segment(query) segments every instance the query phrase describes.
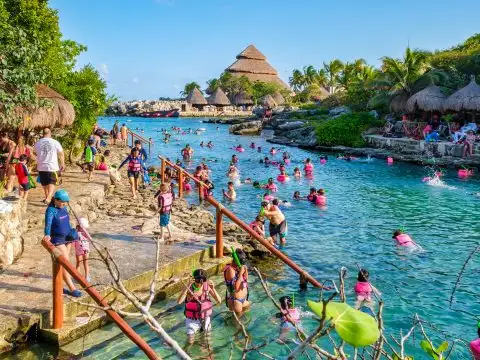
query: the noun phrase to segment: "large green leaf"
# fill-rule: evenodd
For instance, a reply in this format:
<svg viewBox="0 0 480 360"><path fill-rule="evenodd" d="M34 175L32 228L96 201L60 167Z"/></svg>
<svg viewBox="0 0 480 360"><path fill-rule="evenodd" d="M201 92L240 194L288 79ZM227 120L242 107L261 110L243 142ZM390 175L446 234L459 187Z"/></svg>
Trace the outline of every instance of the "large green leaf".
<svg viewBox="0 0 480 360"><path fill-rule="evenodd" d="M449 345L447 341L444 341L436 350L437 353L441 353L447 350Z"/></svg>
<svg viewBox="0 0 480 360"><path fill-rule="evenodd" d="M435 353L430 344L427 340L422 340L420 344L422 349L432 358L436 360L438 360L438 356Z"/></svg>
<svg viewBox="0 0 480 360"><path fill-rule="evenodd" d="M331 320L334 323L337 334L346 342L355 347L362 347L371 345L377 341L380 335L377 323L373 317L353 308L345 303L329 302L326 307L326 313L327 319ZM323 303L308 300L308 305L315 314L321 317L323 312Z"/></svg>

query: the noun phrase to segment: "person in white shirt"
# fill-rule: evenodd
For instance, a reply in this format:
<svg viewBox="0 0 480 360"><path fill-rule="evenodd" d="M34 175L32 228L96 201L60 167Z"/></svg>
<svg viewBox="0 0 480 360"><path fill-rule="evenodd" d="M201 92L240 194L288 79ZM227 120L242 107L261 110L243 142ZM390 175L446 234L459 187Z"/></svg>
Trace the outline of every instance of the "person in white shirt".
<svg viewBox="0 0 480 360"><path fill-rule="evenodd" d="M37 157L37 169L39 173L40 182L44 190L45 196L44 203L49 204L52 198L55 190L55 186L58 181L58 176L57 172L65 170L64 152L61 144L56 140L51 138L51 131L48 127L43 130L43 138L36 142L34 147L34 151ZM59 159L60 161L60 167L59 164Z"/></svg>

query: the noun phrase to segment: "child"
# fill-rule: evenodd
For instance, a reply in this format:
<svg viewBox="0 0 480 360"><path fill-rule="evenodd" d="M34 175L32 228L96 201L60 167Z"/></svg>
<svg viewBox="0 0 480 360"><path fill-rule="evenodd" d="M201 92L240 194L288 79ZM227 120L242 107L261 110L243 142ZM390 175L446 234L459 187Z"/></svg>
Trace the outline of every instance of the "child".
<svg viewBox="0 0 480 360"><path fill-rule="evenodd" d="M417 247L418 245L412 240L410 236L402 231L403 230L397 229L393 234L392 239L394 239L395 240L397 245L405 247Z"/></svg>
<svg viewBox="0 0 480 360"><path fill-rule="evenodd" d="M325 190L321 188L322 189L318 189L316 197L315 202L316 205L325 206L327 200L325 194Z"/></svg>
<svg viewBox="0 0 480 360"><path fill-rule="evenodd" d="M271 202L271 201L275 199L275 197L271 195L268 192L264 194L263 197L263 201Z"/></svg>
<svg viewBox="0 0 480 360"><path fill-rule="evenodd" d="M102 171L106 171L108 170L108 166L106 162L106 157L103 155L102 154L99 158L99 161L95 168L98 170Z"/></svg>
<svg viewBox="0 0 480 360"><path fill-rule="evenodd" d="M188 192L192 190L192 187L190 183L188 182L190 182L190 178L186 176L184 178L184 182L183 187L184 191Z"/></svg>
<svg viewBox="0 0 480 360"><path fill-rule="evenodd" d="M88 173L88 181L92 181L91 180L95 166L95 156L97 152L96 148L94 147L94 143L95 143L94 139L89 139L87 144L83 151L82 158L83 161L82 166L83 171L85 171L85 166L87 167Z"/></svg>
<svg viewBox="0 0 480 360"><path fill-rule="evenodd" d="M296 200L304 200L305 198L301 196L299 191L295 191L293 195L293 199Z"/></svg>
<svg viewBox="0 0 480 360"><path fill-rule="evenodd" d="M160 190L155 194L155 197L158 196L158 205L160 217L159 219L160 229L160 241L164 240L163 233L163 229L166 228L168 232L168 240L172 238L169 224L170 220L170 216L173 202L175 198L170 186L166 183L162 183L160 186Z"/></svg>
<svg viewBox="0 0 480 360"><path fill-rule="evenodd" d="M300 312L294 306L293 299L289 296L284 296L279 299L281 309L281 313L279 314L281 318L281 336L290 331L295 329L295 325L299 323L300 319Z"/></svg>
<svg viewBox="0 0 480 360"><path fill-rule="evenodd" d="M27 200L29 189L30 189L29 174L27 166L26 166L28 158L26 154L22 154L19 158L19 162L15 166L15 171L19 185L19 193L20 199Z"/></svg>
<svg viewBox="0 0 480 360"><path fill-rule="evenodd" d="M88 239L84 231L89 228L89 224L87 218L80 218L79 223L76 228L78 233L78 238L74 244L75 248L76 262L76 268L78 271L82 262L87 282L91 282L89 270L88 260L89 256L89 244Z"/></svg>
<svg viewBox="0 0 480 360"><path fill-rule="evenodd" d="M311 176L313 174L313 170L314 168L310 158L307 158L305 162L304 171L306 176Z"/></svg>
<svg viewBox="0 0 480 360"><path fill-rule="evenodd" d="M257 216L254 221L249 224L250 228L256 232L258 234L263 237L265 236L265 232L264 223L263 217L259 216Z"/></svg>
<svg viewBox="0 0 480 360"><path fill-rule="evenodd" d="M185 302L186 330L189 344L193 344L195 335L199 331L210 331L211 327L211 318L213 305L210 299L211 295L219 305L221 303L221 299L215 288L213 281L209 280L207 282L207 274L205 270L201 269L197 269L192 272L193 279L177 300L178 305Z"/></svg>
<svg viewBox="0 0 480 360"><path fill-rule="evenodd" d="M302 175L300 170L297 166L294 170L294 175L295 177L300 178Z"/></svg>
<svg viewBox="0 0 480 360"><path fill-rule="evenodd" d="M128 161L128 169L127 173L129 180L132 194L134 199L138 198L137 197L136 193L138 189L138 180L142 171L142 167L143 165L141 156L139 154L139 150L135 147L131 149L131 154L127 156L127 157L121 164L118 169L119 171Z"/></svg>
<svg viewBox="0 0 480 360"><path fill-rule="evenodd" d="M363 306L370 308L373 312L372 305L372 300L371 296L372 292L378 296L382 294L369 282L369 272L365 269L360 269L359 274L358 272L357 282L354 288L356 294L356 298L355 309L359 309Z"/></svg>
<svg viewBox="0 0 480 360"><path fill-rule="evenodd" d="M228 191L222 190L223 192L223 196L227 199L231 201L232 201L236 200L236 193L235 191L233 182L229 181L231 182L228 182Z"/></svg>

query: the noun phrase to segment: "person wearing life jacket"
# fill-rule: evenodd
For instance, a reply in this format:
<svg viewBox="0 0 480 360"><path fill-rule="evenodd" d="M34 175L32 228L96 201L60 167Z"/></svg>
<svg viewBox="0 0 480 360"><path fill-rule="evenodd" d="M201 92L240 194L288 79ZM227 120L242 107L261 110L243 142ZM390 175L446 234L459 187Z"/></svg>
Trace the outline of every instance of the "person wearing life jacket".
<svg viewBox="0 0 480 360"><path fill-rule="evenodd" d="M300 319L300 314L299 310L295 308L292 298L289 296L282 296L279 300L281 311L277 316L281 318L281 325L280 323L281 331L280 338L283 338L289 331L294 330L296 325L299 325Z"/></svg>
<svg viewBox="0 0 480 360"><path fill-rule="evenodd" d="M322 206L326 206L327 199L325 195L325 190L323 189L318 189L316 196L315 203L317 205Z"/></svg>
<svg viewBox="0 0 480 360"><path fill-rule="evenodd" d="M204 184L207 185L203 187L203 198L205 199L210 196L214 196L213 195L214 184L208 179L204 181Z"/></svg>
<svg viewBox="0 0 480 360"><path fill-rule="evenodd" d="M192 344L194 342L195 334L200 331L205 331L207 332L211 330L211 318L213 305L210 296L219 304L221 303L221 298L215 289L213 281L207 279L207 274L205 270L201 269L197 269L193 271L193 281L190 282L183 293L182 293L177 300L177 304L185 303L185 308L184 313L186 317L186 330L188 338L188 343Z"/></svg>
<svg viewBox="0 0 480 360"><path fill-rule="evenodd" d="M189 144L186 144L185 149L184 147L181 151L181 155L182 155L184 160L186 161L190 161L192 157L194 152L192 148L191 148Z"/></svg>
<svg viewBox="0 0 480 360"><path fill-rule="evenodd" d="M369 281L369 272L365 269L360 269L357 278L357 282L354 288L356 294L356 298L355 309L360 309L363 305L373 310L372 307L372 293L374 293L378 296L382 295Z"/></svg>
<svg viewBox="0 0 480 360"><path fill-rule="evenodd" d="M314 167L312 163L310 158L307 158L305 162L304 169L305 175L307 176L311 176L313 173Z"/></svg>
<svg viewBox="0 0 480 360"><path fill-rule="evenodd" d="M127 156L127 158L122 162L118 168L119 171L124 165L128 163L127 173L130 184L131 191L134 199L137 199L138 182L140 175L143 171L143 165L142 160L139 154L139 150L135 147L131 149L131 154Z"/></svg>
<svg viewBox="0 0 480 360"><path fill-rule="evenodd" d="M88 181L92 181L91 180L95 166L95 156L97 152L96 148L94 147L94 143L95 143L94 139L89 139L86 146L85 147L82 156L82 161L83 161L81 166L83 171L85 172L85 167L87 168L88 174Z"/></svg>
<svg viewBox="0 0 480 360"><path fill-rule="evenodd" d="M17 178L19 186L19 195L20 199L27 200L28 194L31 187L30 179L30 175L27 166L27 161L28 159L26 153L19 156L18 163L15 164L15 171Z"/></svg>
<svg viewBox="0 0 480 360"><path fill-rule="evenodd" d="M69 259L70 252L72 243L78 238L78 233L71 227L68 210L65 205L70 201L68 193L65 190L61 189L55 192L52 199L47 208L45 215L44 240L49 242L56 247L66 259ZM81 292L77 290L68 272L63 267L63 278L68 288L68 289L63 288L63 293L75 297L83 296Z"/></svg>
<svg viewBox="0 0 480 360"><path fill-rule="evenodd" d="M159 220L160 228L160 240L164 240L163 233L164 228L166 228L168 233L168 239L171 240L170 217L173 203L175 199L175 195L168 183L161 183L160 188L154 196L154 197L158 197L158 207L160 216Z"/></svg>
<svg viewBox="0 0 480 360"><path fill-rule="evenodd" d="M229 309L239 315L243 313L250 305L248 298L248 269L245 264L246 262L246 254L241 250L239 249L235 251L234 259L231 264L227 265L224 270L224 277L226 288L226 302Z"/></svg>
<svg viewBox="0 0 480 360"><path fill-rule="evenodd" d="M480 320L477 324L477 329L478 339L474 340L470 342L470 349L473 355L473 359L476 360L480 360Z"/></svg>
<svg viewBox="0 0 480 360"><path fill-rule="evenodd" d="M264 189L274 192L278 191L277 190L277 187L275 183L274 182L273 178L269 178L267 183L264 187Z"/></svg>
<svg viewBox="0 0 480 360"><path fill-rule="evenodd" d="M417 247L418 245L412 240L410 236L402 231L402 230L399 229L394 232L392 237L395 241L398 246L409 247Z"/></svg>

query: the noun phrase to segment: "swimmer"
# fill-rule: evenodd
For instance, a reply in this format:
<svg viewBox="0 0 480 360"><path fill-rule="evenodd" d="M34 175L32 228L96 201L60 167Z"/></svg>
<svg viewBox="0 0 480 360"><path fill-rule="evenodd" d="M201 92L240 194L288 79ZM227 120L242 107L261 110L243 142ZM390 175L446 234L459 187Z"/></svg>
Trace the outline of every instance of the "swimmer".
<svg viewBox="0 0 480 360"><path fill-rule="evenodd" d="M270 154L275 155L277 151L275 147L272 147L270 150Z"/></svg>
<svg viewBox="0 0 480 360"><path fill-rule="evenodd" d="M210 141L207 143L207 147L209 148L213 148L214 145L213 145L212 141Z"/></svg>
<svg viewBox="0 0 480 360"><path fill-rule="evenodd" d="M257 150L260 154L262 151L262 147L260 146L258 146Z"/></svg>
<svg viewBox="0 0 480 360"><path fill-rule="evenodd" d="M261 188L261 186L259 182L260 181L254 181L253 183L253 187L256 188Z"/></svg>
<svg viewBox="0 0 480 360"><path fill-rule="evenodd" d="M280 339L284 338L286 334L292 330L295 330L295 326L299 325L300 319L300 312L294 306L293 299L289 296L284 296L279 299L281 311L277 316L281 318L281 322L280 326L281 328Z"/></svg>
<svg viewBox="0 0 480 360"><path fill-rule="evenodd" d="M271 159L270 161L268 157L265 157L263 161L264 164L266 165L271 164Z"/></svg>
<svg viewBox="0 0 480 360"><path fill-rule="evenodd" d="M327 199L325 195L325 190L321 188L322 189L318 189L316 197L315 202L316 205L325 206L326 204Z"/></svg>
<svg viewBox="0 0 480 360"><path fill-rule="evenodd" d="M236 196L236 191L235 191L233 182L229 181L231 182L228 182L228 191L222 190L224 198L228 199L228 200L232 201L236 200L237 194Z"/></svg>
<svg viewBox="0 0 480 360"><path fill-rule="evenodd" d="M274 182L273 178L269 178L267 183L264 187L264 188L273 192L276 192L278 190L276 184Z"/></svg>
<svg viewBox="0 0 480 360"><path fill-rule="evenodd" d="M252 179L251 178L247 178L244 180L244 184L248 184L252 183Z"/></svg>
<svg viewBox="0 0 480 360"><path fill-rule="evenodd" d="M259 216L257 216L254 221L249 224L250 228L256 232L259 235L263 237L265 236L265 232L264 221L263 217Z"/></svg>
<svg viewBox="0 0 480 360"><path fill-rule="evenodd" d="M413 241L409 235L405 233L400 229L394 231L392 238L393 239L395 240L397 245L399 246L408 247L418 247L418 245Z"/></svg>
<svg viewBox="0 0 480 360"><path fill-rule="evenodd" d="M194 152L192 148L191 148L189 144L185 144L187 145L182 149L181 154L182 155L184 160L187 161L191 160L192 157Z"/></svg>
<svg viewBox="0 0 480 360"><path fill-rule="evenodd" d="M320 159L320 163L323 165L327 163L328 159L328 157L326 156L321 156Z"/></svg>
<svg viewBox="0 0 480 360"><path fill-rule="evenodd" d="M208 179L204 181L204 184L207 186L203 188L204 194L203 192L203 197L206 198L210 196L214 196L213 195L214 184Z"/></svg>
<svg viewBox="0 0 480 360"><path fill-rule="evenodd" d="M381 294L369 281L369 272L365 269L360 269L359 274L358 272L357 282L354 288L356 295L355 309L360 309L363 305L373 311L373 306L371 297L372 293L376 294L377 296L381 296Z"/></svg>
<svg viewBox="0 0 480 360"><path fill-rule="evenodd" d="M296 200L305 200L306 198L302 196L301 196L299 191L295 191L293 195L293 199Z"/></svg>
<svg viewBox="0 0 480 360"><path fill-rule="evenodd" d="M235 167L233 163L230 163L229 169L227 173L227 176L233 179L239 177L239 173L237 168Z"/></svg>
<svg viewBox="0 0 480 360"><path fill-rule="evenodd" d="M303 175L302 174L299 168L297 166L294 170L294 176L298 178L299 178Z"/></svg>
<svg viewBox="0 0 480 360"><path fill-rule="evenodd" d="M233 164L237 164L239 159L238 159L237 155L232 155L231 161Z"/></svg>
<svg viewBox="0 0 480 360"><path fill-rule="evenodd" d="M308 196L307 194L307 200L314 203L316 202L317 193L316 188L312 187L311 189L310 187L310 192Z"/></svg>
<svg viewBox="0 0 480 360"><path fill-rule="evenodd" d="M204 141L201 141L200 146L202 147L206 146L204 144Z"/></svg>
<svg viewBox="0 0 480 360"><path fill-rule="evenodd" d="M286 238L288 231L288 227L286 218L282 212L279 207L264 201L261 205L261 209L259 215L267 217L270 223L269 226L269 231L272 241L276 242L277 236L279 236L281 245L284 245L286 242Z"/></svg>
<svg viewBox="0 0 480 360"><path fill-rule="evenodd" d="M206 180L204 178L204 172L202 166L197 166L193 175L193 177L200 181Z"/></svg>
<svg viewBox="0 0 480 360"><path fill-rule="evenodd" d="M314 167L312 163L310 158L307 158L305 162L304 171L306 176L311 176L313 173Z"/></svg>
<svg viewBox="0 0 480 360"><path fill-rule="evenodd" d="M271 196L268 192L264 194L263 197L263 201L271 202L271 201L275 199L275 198L272 194Z"/></svg>
<svg viewBox="0 0 480 360"><path fill-rule="evenodd" d="M250 148L255 149L256 147L256 145L253 141L250 145Z"/></svg>

